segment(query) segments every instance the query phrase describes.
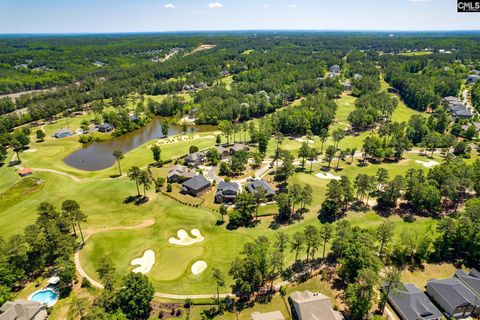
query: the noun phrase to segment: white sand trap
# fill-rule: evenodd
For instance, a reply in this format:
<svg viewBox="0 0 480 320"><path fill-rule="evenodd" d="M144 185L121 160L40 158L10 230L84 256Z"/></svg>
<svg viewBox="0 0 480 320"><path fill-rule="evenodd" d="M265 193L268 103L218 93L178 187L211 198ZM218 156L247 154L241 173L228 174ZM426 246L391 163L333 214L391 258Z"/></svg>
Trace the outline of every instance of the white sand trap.
<svg viewBox="0 0 480 320"><path fill-rule="evenodd" d="M341 178L340 176L336 176L330 173L325 173L321 172L323 173L317 173L316 176L321 179L328 180L341 180Z"/></svg>
<svg viewBox="0 0 480 320"><path fill-rule="evenodd" d="M136 266L134 265L139 265L139 267L135 268L132 272L145 274L150 271L155 261L155 254L153 250L146 250L141 258L137 258L131 261L131 265Z"/></svg>
<svg viewBox="0 0 480 320"><path fill-rule="evenodd" d="M313 143L315 142L312 140L307 139L306 137L301 137L303 138L297 138L295 139L296 141L304 143L302 142Z"/></svg>
<svg viewBox="0 0 480 320"><path fill-rule="evenodd" d="M23 152L27 153L32 153L37 152L37 149L33 148L34 149L28 149Z"/></svg>
<svg viewBox="0 0 480 320"><path fill-rule="evenodd" d="M177 231L177 237L172 237L169 239L169 243L172 244L184 246L188 246L196 243L201 242L205 239L204 238L201 234L199 229L193 229L192 228L191 233L194 237L194 238L190 237L186 231L181 229Z"/></svg>
<svg viewBox="0 0 480 320"><path fill-rule="evenodd" d="M347 102L346 104L345 102L345 105L349 105L351 104Z"/></svg>
<svg viewBox="0 0 480 320"><path fill-rule="evenodd" d="M426 161L416 160L415 162L423 165L424 167L429 168L435 166L439 164L438 162L432 160L430 161Z"/></svg>
<svg viewBox="0 0 480 320"><path fill-rule="evenodd" d="M202 273L207 267L207 263L204 261L197 261L192 265L191 270L191 272L196 275Z"/></svg>

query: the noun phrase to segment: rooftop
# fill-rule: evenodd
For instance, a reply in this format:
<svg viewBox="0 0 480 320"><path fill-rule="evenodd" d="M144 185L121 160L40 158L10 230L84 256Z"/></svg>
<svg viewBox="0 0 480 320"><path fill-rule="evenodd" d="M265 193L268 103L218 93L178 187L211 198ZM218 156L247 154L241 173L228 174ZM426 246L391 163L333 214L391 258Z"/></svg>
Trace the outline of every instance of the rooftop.
<svg viewBox="0 0 480 320"><path fill-rule="evenodd" d="M421 292L414 284L404 284L398 290L393 290L388 294L388 299L395 309L402 317L404 319L437 319L442 318L442 314L433 304L428 298L425 293Z"/></svg>

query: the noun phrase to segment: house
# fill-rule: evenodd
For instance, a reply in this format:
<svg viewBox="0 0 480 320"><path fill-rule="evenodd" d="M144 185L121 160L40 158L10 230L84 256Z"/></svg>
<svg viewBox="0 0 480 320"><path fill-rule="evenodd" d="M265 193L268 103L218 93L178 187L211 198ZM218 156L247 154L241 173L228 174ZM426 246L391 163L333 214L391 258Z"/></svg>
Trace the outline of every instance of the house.
<svg viewBox="0 0 480 320"><path fill-rule="evenodd" d="M139 116L134 114L130 114L129 116L129 120L132 121L137 121L139 120Z"/></svg>
<svg viewBox="0 0 480 320"><path fill-rule="evenodd" d="M455 275L456 279L457 278L475 294L480 301L480 272L473 268L472 268L469 273L463 270L456 270Z"/></svg>
<svg viewBox="0 0 480 320"><path fill-rule="evenodd" d="M450 96L443 98L444 105L448 106L446 107L452 107L450 106L461 104L460 100L456 97Z"/></svg>
<svg viewBox="0 0 480 320"><path fill-rule="evenodd" d="M474 74L467 76L466 82L469 83L474 83L478 81L479 79L480 81L480 75Z"/></svg>
<svg viewBox="0 0 480 320"><path fill-rule="evenodd" d="M253 312L251 315L251 319L254 320L285 320L285 319L283 315L280 311L273 311L271 312L263 313L257 312Z"/></svg>
<svg viewBox="0 0 480 320"><path fill-rule="evenodd" d="M220 181L217 186L217 188L215 196L215 203L222 203L226 202L230 203L234 202L237 196L240 191L240 186L237 182L232 182Z"/></svg>
<svg viewBox="0 0 480 320"><path fill-rule="evenodd" d="M329 69L329 72L332 73L340 73L341 70L339 65L335 64L336 65L332 65Z"/></svg>
<svg viewBox="0 0 480 320"><path fill-rule="evenodd" d="M34 171L30 168L25 168L21 170L17 173L22 177L24 177L32 174L33 172Z"/></svg>
<svg viewBox="0 0 480 320"><path fill-rule="evenodd" d="M320 293L313 293L307 290L305 291L297 291L293 292L290 296L293 306L293 311L296 315L299 320L311 320L315 319L322 320L338 320L343 319L342 315L337 311L333 310L330 298Z"/></svg>
<svg viewBox="0 0 480 320"><path fill-rule="evenodd" d="M343 83L342 81L343 90L346 91L351 91L352 89L352 82L348 81L344 81Z"/></svg>
<svg viewBox="0 0 480 320"><path fill-rule="evenodd" d="M454 117L459 118L468 118L472 117L472 113L462 104L457 104L449 107L449 110Z"/></svg>
<svg viewBox="0 0 480 320"><path fill-rule="evenodd" d="M196 167L204 162L205 158L205 157L204 153L200 152L199 152L190 153L190 154L184 158L184 164L190 167Z"/></svg>
<svg viewBox="0 0 480 320"><path fill-rule="evenodd" d="M184 91L190 91L195 90L195 86L193 85L184 85L183 88Z"/></svg>
<svg viewBox="0 0 480 320"><path fill-rule="evenodd" d="M449 279L435 280L437 279L427 281L427 293L431 299L437 303L449 317L458 318L463 318L480 314L480 299L465 285L457 278L447 278Z"/></svg>
<svg viewBox="0 0 480 320"><path fill-rule="evenodd" d="M250 149L247 145L243 144L235 143L234 145L230 147L230 153L232 154L239 151L243 150L248 152Z"/></svg>
<svg viewBox="0 0 480 320"><path fill-rule="evenodd" d="M363 77L361 74L355 73L353 77L354 80L361 80Z"/></svg>
<svg viewBox="0 0 480 320"><path fill-rule="evenodd" d="M47 319L48 315L45 307L42 303L38 302L23 300L16 300L12 302L8 300L0 309L0 320L42 320Z"/></svg>
<svg viewBox="0 0 480 320"><path fill-rule="evenodd" d="M230 155L230 151L228 149L223 147L224 146L218 146L216 147L218 152L219 152L220 156L221 159L225 159Z"/></svg>
<svg viewBox="0 0 480 320"><path fill-rule="evenodd" d="M169 183L180 182L178 181L182 182L194 177L196 173L191 171L186 167L182 165L175 165L175 166L170 169L169 169L168 173L167 180Z"/></svg>
<svg viewBox="0 0 480 320"><path fill-rule="evenodd" d="M257 190L263 189L265 192L265 197L271 201L276 193L275 192L270 185L265 180L261 179L256 179L247 184L246 188L249 193L253 195L254 195L260 191Z"/></svg>
<svg viewBox="0 0 480 320"><path fill-rule="evenodd" d="M197 175L192 178L189 179L182 184L182 193L187 194L189 194L193 196L197 196L207 190L211 188L211 182L206 179L203 175Z"/></svg>
<svg viewBox="0 0 480 320"><path fill-rule="evenodd" d="M100 124L97 128L99 132L103 132L104 133L112 131L114 128L111 124L107 123L102 123L104 124Z"/></svg>
<svg viewBox="0 0 480 320"><path fill-rule="evenodd" d="M440 319L444 316L442 314L429 299L426 294L421 291L413 284L401 284L400 288L390 291L387 298L390 304L398 314L402 320L409 320L413 319L424 320L435 320Z"/></svg>
<svg viewBox="0 0 480 320"><path fill-rule="evenodd" d="M63 128L54 133L54 137L58 139L68 137L72 135L72 132L67 128Z"/></svg>

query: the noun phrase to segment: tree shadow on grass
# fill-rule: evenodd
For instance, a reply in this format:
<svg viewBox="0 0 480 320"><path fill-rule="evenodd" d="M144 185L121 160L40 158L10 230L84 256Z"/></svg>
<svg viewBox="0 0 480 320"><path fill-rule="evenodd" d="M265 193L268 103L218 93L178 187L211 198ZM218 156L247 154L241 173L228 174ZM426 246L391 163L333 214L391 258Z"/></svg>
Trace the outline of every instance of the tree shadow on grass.
<svg viewBox="0 0 480 320"><path fill-rule="evenodd" d="M147 197L136 195L132 196L132 195L124 199L123 204L128 204L132 203L138 206L147 202L148 202L149 198Z"/></svg>
<svg viewBox="0 0 480 320"><path fill-rule="evenodd" d="M115 175L111 175L108 177L112 178L112 179L121 177L121 175L119 174L113 174Z"/></svg>

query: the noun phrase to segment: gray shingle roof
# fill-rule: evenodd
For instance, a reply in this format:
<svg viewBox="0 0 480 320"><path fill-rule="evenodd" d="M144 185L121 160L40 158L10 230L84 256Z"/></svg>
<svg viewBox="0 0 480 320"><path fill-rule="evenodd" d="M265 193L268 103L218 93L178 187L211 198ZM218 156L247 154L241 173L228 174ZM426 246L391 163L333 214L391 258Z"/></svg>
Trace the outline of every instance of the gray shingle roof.
<svg viewBox="0 0 480 320"><path fill-rule="evenodd" d="M45 307L41 303L32 301L22 300L21 299L12 302L10 301L6 302L0 309L0 320L40 320L47 319L47 313Z"/></svg>
<svg viewBox="0 0 480 320"><path fill-rule="evenodd" d="M404 320L426 319L437 319L442 318L442 314L433 304L424 293L419 290L414 284L406 284L397 289L390 292L388 296L388 300L398 313Z"/></svg>
<svg viewBox="0 0 480 320"><path fill-rule="evenodd" d="M473 292L468 289L459 279L455 278L447 278L449 279L435 280L429 280L427 283L427 288L432 290L436 292L445 302L452 310L460 306L473 305L478 304L477 300ZM447 306L441 306L445 308Z"/></svg>
<svg viewBox="0 0 480 320"><path fill-rule="evenodd" d="M205 187L210 185L210 182L202 175L196 175L196 176L186 181L181 185L188 188L188 189L195 190L200 190Z"/></svg>
<svg viewBox="0 0 480 320"><path fill-rule="evenodd" d="M457 270L456 269L455 276L460 280L471 290L480 298L480 274L476 269L472 269L468 274L463 270Z"/></svg>
<svg viewBox="0 0 480 320"><path fill-rule="evenodd" d="M264 189L266 193L265 196L269 197L275 195L275 191L272 188L267 182L262 179L257 179L247 184L247 191L252 194L256 194L260 188Z"/></svg>
<svg viewBox="0 0 480 320"><path fill-rule="evenodd" d="M307 290L305 291L296 291L291 294L290 297L294 306L297 315L300 320L338 320L343 319L340 313L332 309L330 298L320 293L313 293Z"/></svg>

